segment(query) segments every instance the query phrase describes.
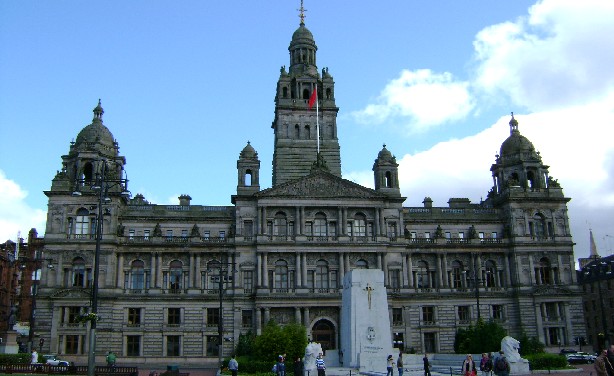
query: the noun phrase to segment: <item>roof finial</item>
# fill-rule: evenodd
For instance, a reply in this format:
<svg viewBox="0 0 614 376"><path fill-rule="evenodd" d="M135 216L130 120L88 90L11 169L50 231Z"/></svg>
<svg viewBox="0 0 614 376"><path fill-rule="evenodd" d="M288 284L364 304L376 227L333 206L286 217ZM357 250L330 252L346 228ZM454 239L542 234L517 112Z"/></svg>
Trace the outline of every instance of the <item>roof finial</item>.
<svg viewBox="0 0 614 376"><path fill-rule="evenodd" d="M514 117L514 115L512 111L511 113L511 119L509 123L510 127L510 135L514 133L514 132L518 132L518 122Z"/></svg>
<svg viewBox="0 0 614 376"><path fill-rule="evenodd" d="M299 13L299 17L301 20L300 25L303 26L305 25L304 21L305 17L306 17L304 12L308 11L303 7L303 0L301 0L301 4L300 9L296 9L301 13Z"/></svg>
<svg viewBox="0 0 614 376"><path fill-rule="evenodd" d="M94 108L93 113L94 111L94 121L102 122L102 116L104 113L104 111L101 105L101 99L99 99L98 105Z"/></svg>

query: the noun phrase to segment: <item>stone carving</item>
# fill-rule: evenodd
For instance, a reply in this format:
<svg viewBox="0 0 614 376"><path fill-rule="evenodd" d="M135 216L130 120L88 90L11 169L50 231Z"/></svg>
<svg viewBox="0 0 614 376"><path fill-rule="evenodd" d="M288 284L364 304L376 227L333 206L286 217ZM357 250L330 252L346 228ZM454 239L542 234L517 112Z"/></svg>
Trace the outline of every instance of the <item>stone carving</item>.
<svg viewBox="0 0 614 376"><path fill-rule="evenodd" d="M320 343L310 342L307 346L305 350L304 363L304 369L307 371L316 371L316 366L315 361L317 356L323 352Z"/></svg>
<svg viewBox="0 0 614 376"><path fill-rule="evenodd" d="M367 334L366 336L369 341L372 342L375 340L376 336L376 332L374 327L368 327L367 330Z"/></svg>
<svg viewBox="0 0 614 376"><path fill-rule="evenodd" d="M256 194L256 196L263 197L281 196L286 197L342 197L381 198L385 196L379 193L374 190L363 187L357 184L344 179L339 178L331 174L321 170L316 170L307 177L280 185L276 187L264 190Z"/></svg>
<svg viewBox="0 0 614 376"><path fill-rule="evenodd" d="M504 353L509 362L516 362L521 359L519 353L520 346L520 342L514 338L510 336L505 336L501 341L501 349Z"/></svg>

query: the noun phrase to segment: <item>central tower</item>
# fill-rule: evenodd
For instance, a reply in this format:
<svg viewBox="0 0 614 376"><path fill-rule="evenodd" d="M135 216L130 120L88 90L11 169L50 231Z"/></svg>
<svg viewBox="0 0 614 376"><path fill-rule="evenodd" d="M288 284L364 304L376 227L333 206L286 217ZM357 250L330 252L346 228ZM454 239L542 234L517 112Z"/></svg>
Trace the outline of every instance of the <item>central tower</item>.
<svg viewBox="0 0 614 376"><path fill-rule="evenodd" d="M340 147L338 142L336 121L338 109L335 104L334 93L334 81L327 68L322 68L322 75L318 72L316 56L317 48L312 34L304 25L304 10L301 4L300 12L301 24L293 35L289 47L290 63L288 72L283 65L280 70L275 99L275 118L272 124L275 140L274 146L272 182L274 186L308 175L312 166L317 159L318 148L322 159L332 174L341 177ZM310 105L310 97L317 87L317 104Z"/></svg>

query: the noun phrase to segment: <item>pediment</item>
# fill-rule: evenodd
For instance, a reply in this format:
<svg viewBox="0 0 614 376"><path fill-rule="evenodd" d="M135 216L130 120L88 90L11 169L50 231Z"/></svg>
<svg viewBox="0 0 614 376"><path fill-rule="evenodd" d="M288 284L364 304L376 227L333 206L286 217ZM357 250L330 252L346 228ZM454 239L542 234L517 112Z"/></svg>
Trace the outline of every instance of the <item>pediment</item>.
<svg viewBox="0 0 614 376"><path fill-rule="evenodd" d="M61 289L52 294L51 293L51 298L56 298L54 299L63 298L86 299L89 300L91 297L89 293L90 290L80 289Z"/></svg>
<svg viewBox="0 0 614 376"><path fill-rule="evenodd" d="M379 199L386 198L387 196L372 189L360 185L345 179L340 178L334 175L324 171L318 170L302 178L292 181L258 192L255 196L259 198L317 198L321 198L370 199L368 198Z"/></svg>
<svg viewBox="0 0 614 376"><path fill-rule="evenodd" d="M537 295L553 295L570 294L574 293L570 290L562 287L549 285L545 285L537 287L536 288L534 294Z"/></svg>

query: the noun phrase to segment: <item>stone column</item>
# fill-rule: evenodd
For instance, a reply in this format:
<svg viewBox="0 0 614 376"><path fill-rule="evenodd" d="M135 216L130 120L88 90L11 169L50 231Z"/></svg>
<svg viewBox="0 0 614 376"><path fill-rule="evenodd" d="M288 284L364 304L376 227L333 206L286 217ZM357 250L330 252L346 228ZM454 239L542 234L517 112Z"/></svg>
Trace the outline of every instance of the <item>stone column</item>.
<svg viewBox="0 0 614 376"><path fill-rule="evenodd" d="M340 208L337 209L338 215L337 213L338 218L337 223L337 236L340 236L344 234L343 229L344 227L343 222L343 218L342 209Z"/></svg>
<svg viewBox="0 0 614 376"><path fill-rule="evenodd" d="M399 211L399 227L397 237L402 238L404 238L405 234L404 220L403 217L403 211L402 207ZM398 183L397 186L398 188Z"/></svg>
<svg viewBox="0 0 614 376"><path fill-rule="evenodd" d="M262 311L261 307L257 306L256 309L256 332L259 336L262 332Z"/></svg>
<svg viewBox="0 0 614 376"><path fill-rule="evenodd" d="M295 257L295 279L296 279L295 283L295 287L297 287L297 288L302 286L302 280L301 259L301 254L298 252L296 252Z"/></svg>
<svg viewBox="0 0 614 376"><path fill-rule="evenodd" d="M122 283L123 274L123 267L124 257L122 253L118 254L118 259L116 271L116 280L115 287L121 288L123 287L121 283Z"/></svg>
<svg viewBox="0 0 614 376"><path fill-rule="evenodd" d="M294 232L296 233L291 235L300 235L304 234L303 222L301 214L301 210L299 206L296 206L295 209L295 222L296 220Z"/></svg>
<svg viewBox="0 0 614 376"><path fill-rule="evenodd" d="M444 282L444 287L446 288L450 288L451 286L450 275L448 271L447 253L444 253L442 263L443 261L442 267Z"/></svg>
<svg viewBox="0 0 614 376"><path fill-rule="evenodd" d="M262 262L263 270L262 274L264 275L262 277L263 279L262 283L263 282L262 286L265 288L268 288L268 257L267 253L263 253L263 257L262 255L263 260Z"/></svg>
<svg viewBox="0 0 614 376"><path fill-rule="evenodd" d="M257 264L257 269L256 267L257 272L256 279L257 287L263 286L262 285L262 254L257 254L256 258Z"/></svg>
<svg viewBox="0 0 614 376"><path fill-rule="evenodd" d="M375 208L375 230L375 236L380 236L381 232L380 225L380 210L377 208Z"/></svg>
<svg viewBox="0 0 614 376"><path fill-rule="evenodd" d="M198 288L202 288L201 268L201 255L197 253L195 260L195 287Z"/></svg>
<svg viewBox="0 0 614 376"><path fill-rule="evenodd" d="M507 287L511 287L512 286L511 277L511 257L515 257L516 266L516 270L520 270L521 262L520 257L512 256L506 256L508 255L504 256L504 261L507 263L506 268L504 268L505 277L506 279ZM518 285L520 285L520 281L517 281Z"/></svg>
<svg viewBox="0 0 614 376"><path fill-rule="evenodd" d="M310 339L311 328L310 327L310 309L309 307L305 307L304 310L304 318L303 316L304 321L304 325L307 329L307 334Z"/></svg>
<svg viewBox="0 0 614 376"><path fill-rule="evenodd" d="M296 323L300 323L301 321L301 316L300 307L295 307L295 321Z"/></svg>
<svg viewBox="0 0 614 376"><path fill-rule="evenodd" d="M539 341L543 343L547 346L548 344L544 335L543 327L542 312L542 304L541 303L535 305L536 315L536 320L537 332Z"/></svg>
<svg viewBox="0 0 614 376"><path fill-rule="evenodd" d="M444 281L443 275L444 273L443 262L441 254L437 254L438 266L438 271L437 269L438 275L438 286L436 287L442 287L444 286L443 279Z"/></svg>
<svg viewBox="0 0 614 376"><path fill-rule="evenodd" d="M302 282L303 280L303 285L304 287L307 286L307 257L306 253L302 253L301 256L302 256L302 260L301 271L303 275Z"/></svg>
<svg viewBox="0 0 614 376"><path fill-rule="evenodd" d="M157 269L156 274L156 287L160 288L164 287L162 285L163 280L162 273L162 262L163 264L162 254L159 253L155 256L157 257L157 261L156 265Z"/></svg>
<svg viewBox="0 0 614 376"><path fill-rule="evenodd" d="M407 273L409 289L414 287L413 280L413 273L412 256L410 252L407 256Z"/></svg>
<svg viewBox="0 0 614 376"><path fill-rule="evenodd" d="M345 261L344 259L345 253L341 252L342 253L339 253L338 261L339 263L339 278L342 283L345 273Z"/></svg>
<svg viewBox="0 0 614 376"><path fill-rule="evenodd" d="M571 319L571 315L568 302L560 303L561 304L563 304L563 309L565 317L565 323L566 341L565 345L571 345L572 343L571 339L573 331L573 329Z"/></svg>
<svg viewBox="0 0 614 376"><path fill-rule="evenodd" d="M535 284L533 283L539 284L538 279L534 277L535 269L534 271L533 257L530 255L528 255L529 261L529 279L530 279L528 283L530 285Z"/></svg>
<svg viewBox="0 0 614 376"><path fill-rule="evenodd" d="M270 320L270 308L266 307L265 309L264 307L264 316L265 326Z"/></svg>

